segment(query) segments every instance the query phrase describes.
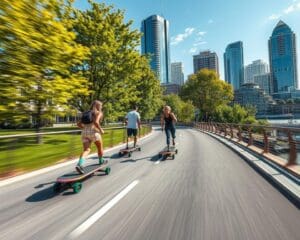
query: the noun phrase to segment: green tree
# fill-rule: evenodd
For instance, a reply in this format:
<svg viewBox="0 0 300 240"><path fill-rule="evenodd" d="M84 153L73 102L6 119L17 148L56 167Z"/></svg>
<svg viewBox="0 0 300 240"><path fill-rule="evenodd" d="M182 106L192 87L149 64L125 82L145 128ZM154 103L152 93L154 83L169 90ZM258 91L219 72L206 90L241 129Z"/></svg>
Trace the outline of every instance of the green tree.
<svg viewBox="0 0 300 240"><path fill-rule="evenodd" d="M192 122L195 116L195 108L192 103L191 101L183 101L179 96L174 94L170 94L163 97L163 98L165 105L169 105L172 109L172 113L173 111L177 117L178 121L183 122Z"/></svg>
<svg viewBox="0 0 300 240"><path fill-rule="evenodd" d="M191 101L187 100L189 101L184 102L183 100L182 106L180 112L180 121L187 123L193 121L195 117L195 108Z"/></svg>
<svg viewBox="0 0 300 240"><path fill-rule="evenodd" d="M60 114L66 111L70 110L69 102L74 97L87 94L86 83L85 79L81 76L79 71L74 72L74 67L82 64L82 60L88 56L89 50L80 45L75 42L75 33L69 31L66 27L68 24L67 20L61 20L59 17L64 9L64 0L30 0L16 1L2 0L0 6L0 115L9 122L18 121L32 117L36 124L38 132L44 121L52 119L54 114Z"/></svg>
<svg viewBox="0 0 300 240"><path fill-rule="evenodd" d="M137 83L137 88L138 92L137 95L138 99L137 102L142 118L146 120L152 120L157 114L159 108L160 110L163 103L162 98L162 91L159 80L157 78L155 73L151 69L149 64L149 60L145 56L141 56L139 63L139 70L142 74Z"/></svg>
<svg viewBox="0 0 300 240"><path fill-rule="evenodd" d="M69 15L73 22L73 29L77 36L76 41L90 49L91 55L83 64L84 74L90 83L89 87L90 93L88 97L79 98L75 104L82 110L86 108L92 100L98 99L104 102L104 108L106 120L113 121L123 117L132 102L140 102L142 97L140 93L142 90L144 94L149 94L147 99L159 96L160 92L159 90L156 96L153 92L147 93L141 89L142 84L141 79L148 80L145 84L151 87L154 83L154 78L149 70L145 70L145 66L140 63L144 61L137 50L140 43L140 33L136 30L131 30L132 21L125 23L124 18L124 12L118 9L91 1L89 1L90 9L85 11L75 10Z"/></svg>
<svg viewBox="0 0 300 240"><path fill-rule="evenodd" d="M252 107L243 107L238 104L236 104L232 106L225 105L221 105L217 107L216 111L213 116L213 120L217 122L229 123L244 124L252 124L257 123L256 119L255 118L255 112Z"/></svg>
<svg viewBox="0 0 300 240"><path fill-rule="evenodd" d="M232 101L233 97L233 90L231 85L219 79L219 78L215 71L204 69L190 76L187 82L183 86L180 94L183 100L188 100L192 101L193 105L199 109L202 116L205 116L205 119L211 118L217 109L218 106L225 105Z"/></svg>

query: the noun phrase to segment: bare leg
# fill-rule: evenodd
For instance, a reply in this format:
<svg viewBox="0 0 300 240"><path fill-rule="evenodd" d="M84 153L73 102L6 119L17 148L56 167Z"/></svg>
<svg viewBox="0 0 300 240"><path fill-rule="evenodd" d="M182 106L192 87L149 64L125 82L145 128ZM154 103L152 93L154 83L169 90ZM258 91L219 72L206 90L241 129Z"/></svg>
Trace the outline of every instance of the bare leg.
<svg viewBox="0 0 300 240"><path fill-rule="evenodd" d="M83 151L80 156L79 161L77 164L76 169L80 174L83 174L84 172L84 168L83 170L82 166L84 162L84 159L90 152L91 141L90 141L86 139L87 140L83 142Z"/></svg>
<svg viewBox="0 0 300 240"><path fill-rule="evenodd" d="M104 157L103 156L103 147L102 140L98 140L100 141L96 141L95 144L97 148L98 156L100 158Z"/></svg>
<svg viewBox="0 0 300 240"><path fill-rule="evenodd" d="M137 141L137 136L134 136L134 147L136 147Z"/></svg>
<svg viewBox="0 0 300 240"><path fill-rule="evenodd" d="M91 141L87 141L83 143L83 151L80 156L80 158L84 158L84 157L88 156L89 152L90 154L91 148L90 149L91 145Z"/></svg>

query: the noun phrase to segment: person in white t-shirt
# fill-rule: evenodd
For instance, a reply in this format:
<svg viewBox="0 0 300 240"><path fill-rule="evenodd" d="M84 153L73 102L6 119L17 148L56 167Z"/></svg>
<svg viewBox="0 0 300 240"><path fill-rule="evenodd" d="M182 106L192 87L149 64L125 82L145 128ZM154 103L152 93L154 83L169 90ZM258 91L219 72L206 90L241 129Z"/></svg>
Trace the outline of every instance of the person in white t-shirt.
<svg viewBox="0 0 300 240"><path fill-rule="evenodd" d="M128 148L128 138L134 137L134 147L136 147L137 141L138 128L140 130L141 125L140 114L137 112L138 108L136 105L134 105L131 111L127 113L126 117L125 118L125 122L127 125L127 150Z"/></svg>

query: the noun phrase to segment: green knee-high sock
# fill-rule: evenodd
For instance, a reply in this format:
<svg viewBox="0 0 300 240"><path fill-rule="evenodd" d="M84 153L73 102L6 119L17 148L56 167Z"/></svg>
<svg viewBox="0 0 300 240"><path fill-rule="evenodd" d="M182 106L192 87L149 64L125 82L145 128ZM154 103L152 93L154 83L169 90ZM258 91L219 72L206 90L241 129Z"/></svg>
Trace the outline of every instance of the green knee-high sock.
<svg viewBox="0 0 300 240"><path fill-rule="evenodd" d="M100 158L99 156L99 164L103 164L104 163L104 159L102 155Z"/></svg>
<svg viewBox="0 0 300 240"><path fill-rule="evenodd" d="M82 166L84 161L84 158L82 157L80 157L78 164L80 166Z"/></svg>

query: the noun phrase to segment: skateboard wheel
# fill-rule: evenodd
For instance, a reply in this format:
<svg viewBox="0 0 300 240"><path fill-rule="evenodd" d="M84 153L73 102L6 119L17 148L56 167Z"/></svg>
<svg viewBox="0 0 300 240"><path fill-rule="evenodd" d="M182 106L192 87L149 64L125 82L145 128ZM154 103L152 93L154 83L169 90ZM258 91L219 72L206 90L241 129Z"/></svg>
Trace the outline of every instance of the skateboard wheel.
<svg viewBox="0 0 300 240"><path fill-rule="evenodd" d="M55 193L59 193L60 192L62 188L62 184L57 182L53 185L53 192Z"/></svg>
<svg viewBox="0 0 300 240"><path fill-rule="evenodd" d="M131 155L131 151L128 155L130 158L132 154Z"/></svg>
<svg viewBox="0 0 300 240"><path fill-rule="evenodd" d="M172 160L176 159L175 158L175 155L172 155Z"/></svg>
<svg viewBox="0 0 300 240"><path fill-rule="evenodd" d="M73 184L72 187L74 193L79 193L80 192L82 187L82 183L78 182L77 182Z"/></svg>
<svg viewBox="0 0 300 240"><path fill-rule="evenodd" d="M138 151L141 151L141 147L140 148L139 146Z"/></svg>
<svg viewBox="0 0 300 240"><path fill-rule="evenodd" d="M178 149L177 150L176 148L175 153L178 154Z"/></svg>
<svg viewBox="0 0 300 240"><path fill-rule="evenodd" d="M107 167L105 170L105 174L108 175L109 175L110 171L111 171L110 167Z"/></svg>

